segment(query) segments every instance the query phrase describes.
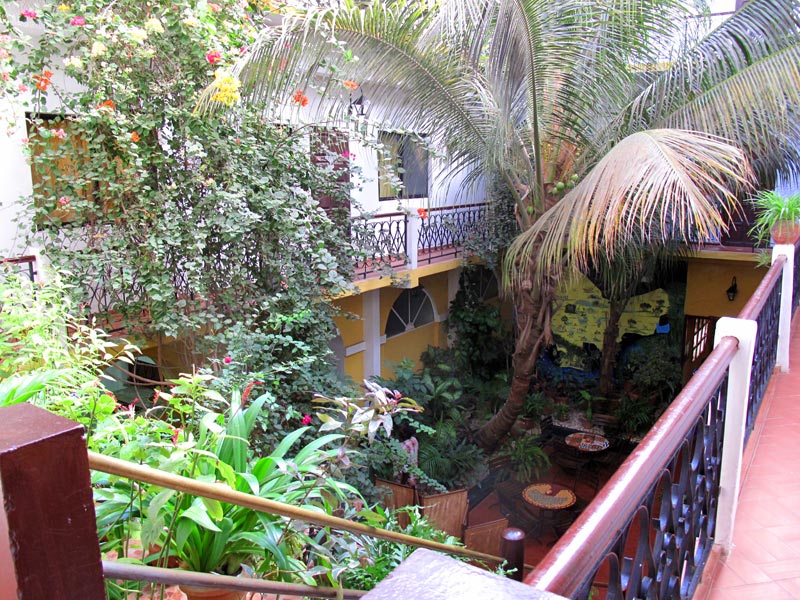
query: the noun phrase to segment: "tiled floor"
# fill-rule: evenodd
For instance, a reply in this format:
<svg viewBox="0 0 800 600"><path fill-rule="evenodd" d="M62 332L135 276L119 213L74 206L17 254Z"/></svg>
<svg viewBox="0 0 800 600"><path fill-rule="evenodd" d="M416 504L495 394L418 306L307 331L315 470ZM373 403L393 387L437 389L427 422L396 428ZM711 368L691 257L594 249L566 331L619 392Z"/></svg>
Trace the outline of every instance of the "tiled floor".
<svg viewBox="0 0 800 600"><path fill-rule="evenodd" d="M800 599L800 319L795 319L792 330L790 373L775 372L771 380L754 430L744 456L742 485L734 529L734 550L727 556L715 553L706 568L704 579L694 598L700 600L738 600L767 598L771 600Z"/></svg>

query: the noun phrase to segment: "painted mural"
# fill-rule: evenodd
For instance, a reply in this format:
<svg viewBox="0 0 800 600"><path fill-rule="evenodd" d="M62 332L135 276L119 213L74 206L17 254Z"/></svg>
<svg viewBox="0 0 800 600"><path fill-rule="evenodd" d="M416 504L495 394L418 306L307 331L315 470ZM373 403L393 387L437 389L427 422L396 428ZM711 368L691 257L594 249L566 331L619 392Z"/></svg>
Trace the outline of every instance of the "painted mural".
<svg viewBox="0 0 800 600"><path fill-rule="evenodd" d="M609 304L595 285L585 277L568 287L562 287L557 295L556 306L552 321L552 327L561 367L569 367L581 369L586 368L585 344L595 346L597 353L601 348ZM634 297L629 301L620 323L619 339L627 335L646 336L655 333L660 317L669 312L669 300L667 292L662 289L658 289Z"/></svg>

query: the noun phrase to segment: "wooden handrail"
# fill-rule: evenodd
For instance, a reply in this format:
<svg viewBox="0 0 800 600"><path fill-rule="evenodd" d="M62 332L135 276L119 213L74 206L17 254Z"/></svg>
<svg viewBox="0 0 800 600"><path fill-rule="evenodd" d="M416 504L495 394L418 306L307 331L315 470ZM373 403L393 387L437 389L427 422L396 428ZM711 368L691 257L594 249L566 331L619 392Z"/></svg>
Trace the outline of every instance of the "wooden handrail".
<svg viewBox="0 0 800 600"><path fill-rule="evenodd" d="M707 403L709 397L719 385L738 348L738 340L734 337L724 337L635 450L625 461L566 533L525 580L528 585L572 598L604 559L611 543L625 528L641 499L652 486L652 473L660 473L667 464Z"/></svg>
<svg viewBox="0 0 800 600"><path fill-rule="evenodd" d="M0 262L5 263L15 264L32 263L36 262L36 255L26 255L12 258L8 258L0 259Z"/></svg>
<svg viewBox="0 0 800 600"><path fill-rule="evenodd" d="M462 556L475 560L502 563L504 558L468 549L414 537L287 504L236 491L223 484L210 484L96 453L88 451L90 468L110 474L152 484L182 492L248 508L259 511L299 520L308 523L364 535L399 543Z"/></svg>
<svg viewBox="0 0 800 600"><path fill-rule="evenodd" d="M115 561L102 561L103 574L106 579L118 579L132 581L145 581L159 584L176 585L185 585L252 592L320 598L338 598L351 599L360 598L365 595L366 591L313 586L243 577L237 577L132 564Z"/></svg>
<svg viewBox="0 0 800 600"><path fill-rule="evenodd" d="M767 273L763 278L755 291L748 301L739 313L738 318L752 320L756 320L768 299L777 279L782 275L784 263L788 260L785 255L779 255L775 260Z"/></svg>

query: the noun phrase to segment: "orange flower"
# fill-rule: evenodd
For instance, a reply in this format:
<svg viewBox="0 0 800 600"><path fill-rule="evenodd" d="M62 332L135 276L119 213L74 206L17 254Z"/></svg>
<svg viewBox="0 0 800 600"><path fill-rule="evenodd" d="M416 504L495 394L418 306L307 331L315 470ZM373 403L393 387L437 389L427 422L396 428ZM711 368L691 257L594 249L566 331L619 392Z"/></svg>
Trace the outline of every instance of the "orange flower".
<svg viewBox="0 0 800 600"><path fill-rule="evenodd" d="M422 220L426 219L428 216L428 211L424 208L419 208L418 207L417 212L419 216Z"/></svg>
<svg viewBox="0 0 800 600"><path fill-rule="evenodd" d="M53 75L52 71L44 70L41 75L34 75L33 78L36 83L36 88L43 92L47 91L47 89L51 83L51 76Z"/></svg>
<svg viewBox="0 0 800 600"><path fill-rule="evenodd" d="M115 104L112 99L111 101L110 99L101 103L96 107L99 109L108 109L112 111L115 110Z"/></svg>
<svg viewBox="0 0 800 600"><path fill-rule="evenodd" d="M308 104L309 100L307 96L304 94L303 90L297 90L292 97L293 102L300 105L304 107Z"/></svg>
<svg viewBox="0 0 800 600"><path fill-rule="evenodd" d="M360 86L354 81L350 80L346 80L342 83L345 88L351 91L355 91Z"/></svg>
<svg viewBox="0 0 800 600"><path fill-rule="evenodd" d="M135 143L139 141L141 139L140 138L139 134L135 131L133 131L130 136L132 141Z"/></svg>

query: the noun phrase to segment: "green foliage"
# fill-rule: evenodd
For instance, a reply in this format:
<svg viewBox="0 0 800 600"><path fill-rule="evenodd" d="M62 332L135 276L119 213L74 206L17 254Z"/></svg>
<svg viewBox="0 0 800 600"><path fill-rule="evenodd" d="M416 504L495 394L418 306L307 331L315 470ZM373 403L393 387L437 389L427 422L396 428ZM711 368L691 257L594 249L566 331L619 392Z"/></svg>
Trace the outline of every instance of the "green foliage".
<svg viewBox="0 0 800 600"><path fill-rule="evenodd" d="M618 418L620 427L624 435L629 438L646 433L654 423L656 419L656 408L651 400L639 397L626 396L621 397L619 405L613 415Z"/></svg>
<svg viewBox="0 0 800 600"><path fill-rule="evenodd" d="M336 184L341 168L330 163L311 164L305 143L308 127L287 127L263 118L264 106L242 106L238 101L238 81L229 70L255 39L256 30L270 14L253 4L225 0L215 3L157 0L153 2L78 0L63 10L50 3L38 10L37 19L5 24L15 59L12 63L14 77L33 91L29 104L30 153L36 177L30 204L37 240L58 270L69 269L74 294L84 302L94 290L96 303L85 308L138 334L176 338L186 346L187 366L199 354L220 350L216 343L231 343L224 334L235 322L270 339L256 341L277 351L279 364L293 363L292 373L297 377L298 363L306 360L308 369L323 369L324 337L332 327L327 299L349 285L350 247L340 242L346 235L347 210L322 211L316 199L323 194L336 200L348 196L348 184ZM227 111L199 115L194 109L206 86ZM66 78L46 76L65 63ZM264 362L253 369L271 372L272 362ZM261 361L267 350L253 357Z"/></svg>
<svg viewBox="0 0 800 600"><path fill-rule="evenodd" d="M541 446L539 438L532 436L523 436L519 438L509 440L499 451L499 455L508 459L508 472L522 483L530 482L532 478L539 479L544 471L550 467L550 461L548 455Z"/></svg>
<svg viewBox="0 0 800 600"><path fill-rule="evenodd" d="M511 351L511 339L510 334L497 306L487 303L480 294L478 270L466 268L461 273L458 291L450 306L448 321L448 331L454 340L452 347L455 354L456 368L462 373L484 380L490 380L497 372L506 372Z"/></svg>
<svg viewBox="0 0 800 600"><path fill-rule="evenodd" d="M523 408L522 416L531 419L537 419L542 416L547 406L548 402L547 398L543 392L539 391L532 391L526 396Z"/></svg>
<svg viewBox="0 0 800 600"><path fill-rule="evenodd" d="M370 590L389 574L416 549L415 547L370 537L365 544L362 555L353 568L345 573L343 579L343 587L350 589ZM454 545L460 545L457 539L433 527L419 512L418 508L412 507L390 512L377 506L375 510L381 526L390 531L395 531L423 539ZM399 514L407 514L410 523L404 527L400 525L398 518ZM452 555L452 559L465 560L461 557Z"/></svg>
<svg viewBox="0 0 800 600"><path fill-rule="evenodd" d="M621 366L623 380L631 382L634 389L643 396L649 398L656 403L668 402L672 400L680 387L682 377L680 349L676 343L666 343L662 336L652 336L640 339L627 353Z"/></svg>
<svg viewBox="0 0 800 600"><path fill-rule="evenodd" d="M435 434L419 434L419 468L430 477L436 480L449 490L465 487L470 487L479 481L485 473L484 455L481 449L466 439L452 422L441 422L436 425Z"/></svg>
<svg viewBox="0 0 800 600"><path fill-rule="evenodd" d="M55 275L45 283L34 284L26 277L0 272L0 407L27 401L77 421L86 427L92 449L92 434L100 421L111 418L116 406L115 397L101 385L102 372L117 360L131 362L138 349L126 343L113 341L102 331L73 316L75 306L69 297L70 286Z"/></svg>
<svg viewBox="0 0 800 600"><path fill-rule="evenodd" d="M769 242L771 229L779 222L784 221L795 223L800 219L800 193L789 194L785 196L774 190L762 190L750 200L757 213L756 221L749 233L762 243Z"/></svg>

